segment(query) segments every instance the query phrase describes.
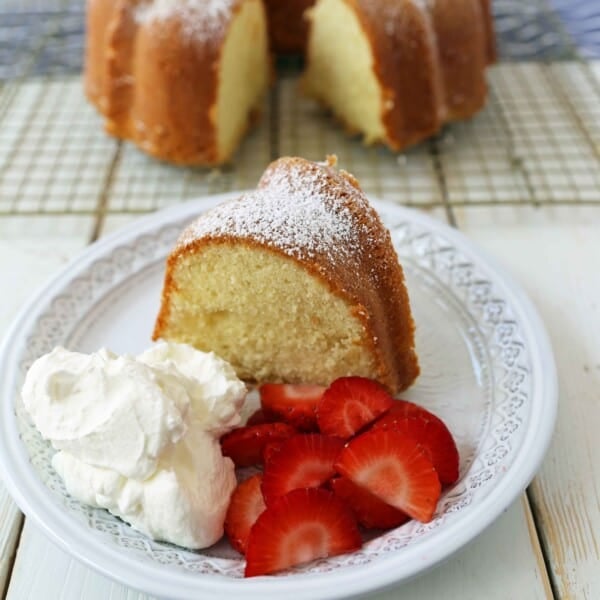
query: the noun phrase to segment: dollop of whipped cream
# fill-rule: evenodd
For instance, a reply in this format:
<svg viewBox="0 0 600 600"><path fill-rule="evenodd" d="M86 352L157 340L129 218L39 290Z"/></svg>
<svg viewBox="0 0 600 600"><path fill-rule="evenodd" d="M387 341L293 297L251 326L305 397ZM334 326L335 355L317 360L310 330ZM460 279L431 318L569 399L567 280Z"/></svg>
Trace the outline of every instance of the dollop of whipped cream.
<svg viewBox="0 0 600 600"><path fill-rule="evenodd" d="M240 423L240 413L247 390L229 364L211 353L204 353L184 344L160 342L138 356L118 356L105 349L89 355L58 348L36 360L27 373L22 391L22 400L37 429L58 451L51 462L63 480L69 494L87 504L108 510L150 537L195 549L210 546L222 536L224 516L236 481L233 462L221 454L219 437Z"/></svg>

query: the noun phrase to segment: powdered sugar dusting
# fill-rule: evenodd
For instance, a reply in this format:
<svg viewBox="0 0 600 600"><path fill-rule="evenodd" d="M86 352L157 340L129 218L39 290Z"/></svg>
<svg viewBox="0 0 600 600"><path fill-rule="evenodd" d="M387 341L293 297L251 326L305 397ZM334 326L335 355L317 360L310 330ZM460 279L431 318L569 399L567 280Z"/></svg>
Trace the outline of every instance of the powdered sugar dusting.
<svg viewBox="0 0 600 600"><path fill-rule="evenodd" d="M307 169L305 161L281 161L267 171L258 190L248 194L237 200L223 204L204 214L184 232L179 242L180 248L199 238L227 236L250 239L267 246L276 248L293 257L301 259L311 259L323 254L333 259L342 260L348 267L370 250L362 242L366 239L376 243L381 242L381 228L364 195L342 176L333 174L328 168L314 165Z"/></svg>
<svg viewBox="0 0 600 600"><path fill-rule="evenodd" d="M238 0L147 0L136 7L134 15L137 22L142 23L157 21L162 21L175 18L180 20L183 34L199 40L209 39L223 32L231 16L233 8Z"/></svg>

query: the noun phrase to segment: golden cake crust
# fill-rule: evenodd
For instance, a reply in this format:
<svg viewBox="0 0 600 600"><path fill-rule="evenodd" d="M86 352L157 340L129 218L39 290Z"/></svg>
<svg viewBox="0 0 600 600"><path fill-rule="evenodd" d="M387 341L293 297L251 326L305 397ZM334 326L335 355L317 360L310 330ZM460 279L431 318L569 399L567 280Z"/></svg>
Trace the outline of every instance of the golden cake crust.
<svg viewBox="0 0 600 600"><path fill-rule="evenodd" d="M229 161L232 151L220 152L216 120L222 56L229 27L247 0L106 0L87 0L87 37L85 67L85 91L90 100L104 116L106 131L117 137L130 140L155 157L178 164L216 165ZM491 0L344 0L354 11L372 47L375 61L374 69L382 91L381 119L387 133L382 141L395 150L400 150L437 132L445 122L470 117L482 107L486 99L485 66L496 59ZM299 52L305 49L309 26L304 12L315 4L316 0L264 0L269 22L269 33L272 49L277 52Z"/></svg>
<svg viewBox="0 0 600 600"><path fill-rule="evenodd" d="M282 158L271 164L262 177L255 192L209 211L184 231L168 259L160 312L156 322L153 339L164 337L171 317L171 298L176 291L172 272L183 255L200 253L207 244L238 244L249 248L258 247L293 261L326 284L332 293L344 299L351 307L352 313L362 324L367 351L373 356L378 379L392 391L400 391L409 386L420 372L414 346L414 326L403 273L388 232L351 175L333 170L333 166L309 162L300 158ZM317 209L302 193L303 182L310 182L307 187L319 190L320 202L325 198L327 216L323 219L314 214ZM272 195L273 203L260 201L266 195ZM279 198L279 212L275 210L275 197ZM306 208L312 215L308 220ZM305 224L312 219L312 225Z"/></svg>
<svg viewBox="0 0 600 600"><path fill-rule="evenodd" d="M179 6L164 14L154 10L155 3L144 0L88 0L87 15L87 40L85 65L85 91L90 100L104 116L106 131L117 137L133 141L149 154L172 163L214 165L223 163L227 158L219 155L216 125L216 111L221 61L225 38L235 16L240 10L244 0L213 0L216 8L210 18L191 2L181 2Z"/></svg>
<svg viewBox="0 0 600 600"><path fill-rule="evenodd" d="M316 0L265 0L269 22L269 33L272 50L279 53L300 53L304 51L308 32L308 23L304 16L305 10L313 6Z"/></svg>
<svg viewBox="0 0 600 600"><path fill-rule="evenodd" d="M391 3L384 0L342 0L354 13L373 53L373 70L377 78L381 94L381 119L385 132L385 138L380 140L397 152L438 132L446 122L470 117L482 108L486 101L487 87L485 76L486 66L495 59L495 45L490 0L397 0ZM322 102L321 93L308 84L308 91ZM312 56L309 51L309 70ZM356 129L345 124L349 130Z"/></svg>
<svg viewBox="0 0 600 600"><path fill-rule="evenodd" d="M387 143L392 149L399 150L435 133L441 126L445 118L441 74L436 49L433 25L426 12L413 0L398 0L393 3L369 0L349 0L360 20L372 46L375 63L373 67L382 87L382 118L387 134Z"/></svg>
<svg viewBox="0 0 600 600"><path fill-rule="evenodd" d="M449 121L467 118L480 110L486 102L487 88L485 73L489 58L490 49L488 35L489 15L482 9L485 3L481 0L436 0L431 6L431 17L437 40L437 51L442 77L443 101L446 115L445 120ZM468 23L468 35L465 34L465 23Z"/></svg>

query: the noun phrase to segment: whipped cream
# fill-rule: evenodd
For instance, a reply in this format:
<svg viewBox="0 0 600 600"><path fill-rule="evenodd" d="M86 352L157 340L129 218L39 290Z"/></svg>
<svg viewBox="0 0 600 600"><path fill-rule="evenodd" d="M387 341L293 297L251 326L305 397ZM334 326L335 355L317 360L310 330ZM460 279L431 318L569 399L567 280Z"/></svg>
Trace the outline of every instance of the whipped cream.
<svg viewBox="0 0 600 600"><path fill-rule="evenodd" d="M247 390L229 364L214 355L198 351L188 345L161 342L137 357L116 355L104 349L90 355L72 352L59 347L36 361L28 371L22 391L23 403L41 434L58 450L52 462L70 494L82 502L108 510L151 537L191 548L203 548L216 542L223 534L223 519L236 482L233 462L220 453L219 437L240 423L240 413Z"/></svg>

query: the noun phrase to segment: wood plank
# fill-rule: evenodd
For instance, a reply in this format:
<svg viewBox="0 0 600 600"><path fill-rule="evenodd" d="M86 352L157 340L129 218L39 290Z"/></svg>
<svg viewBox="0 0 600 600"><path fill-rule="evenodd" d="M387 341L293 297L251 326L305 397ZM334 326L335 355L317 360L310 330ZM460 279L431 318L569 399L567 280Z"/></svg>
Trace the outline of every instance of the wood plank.
<svg viewBox="0 0 600 600"><path fill-rule="evenodd" d="M60 550L35 528L30 521L26 521L22 535L18 558L16 562L6 599L19 600L60 599L67 600L151 600L151 597L120 585L96 573Z"/></svg>
<svg viewBox="0 0 600 600"><path fill-rule="evenodd" d="M0 597L3 595L8 585L8 579L13 563L17 544L22 525L22 515L3 485L0 482Z"/></svg>
<svg viewBox="0 0 600 600"><path fill-rule="evenodd" d="M561 599L600 598L600 447L598 440L600 417L600 280L598 273L600 262L600 212L598 208L573 207L538 210L524 207L511 209L489 208L457 212L458 222L468 235L491 253L523 286L537 305L553 343L560 383L558 421L552 445L541 470L531 487L534 514L541 532L542 542L551 567L554 586Z"/></svg>
<svg viewBox="0 0 600 600"><path fill-rule="evenodd" d="M0 289L11 291L0 295L0 338L4 335L12 319L31 294L49 277L72 256L86 244L92 227L92 219L67 218L58 223L55 219L41 218L6 218L0 220ZM6 579L12 566L16 545L21 528L21 514L0 482L0 597L8 583Z"/></svg>

